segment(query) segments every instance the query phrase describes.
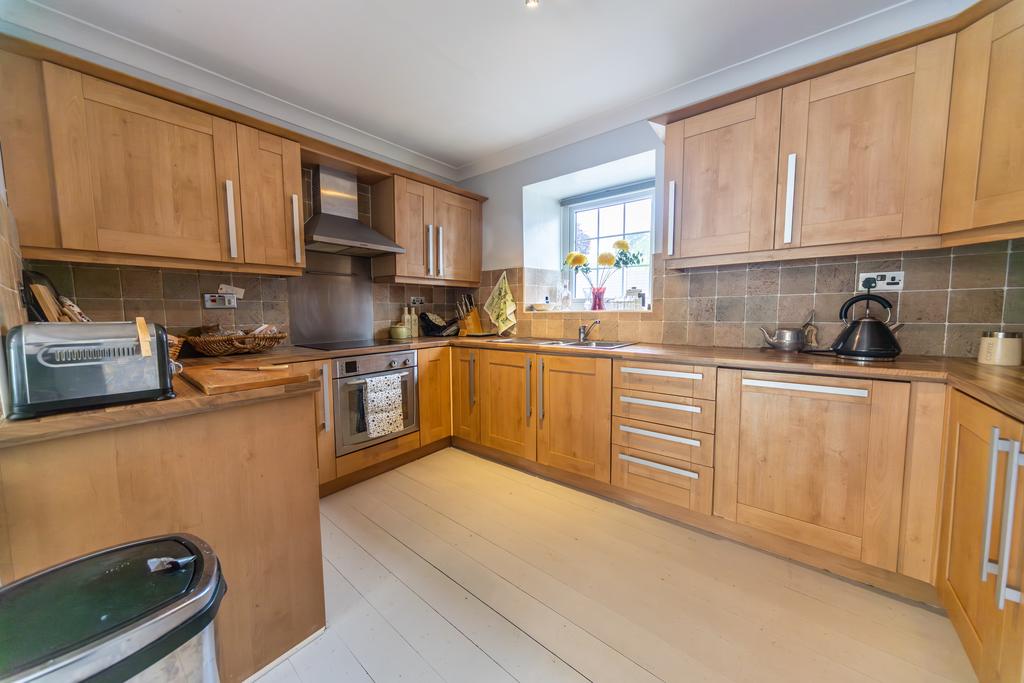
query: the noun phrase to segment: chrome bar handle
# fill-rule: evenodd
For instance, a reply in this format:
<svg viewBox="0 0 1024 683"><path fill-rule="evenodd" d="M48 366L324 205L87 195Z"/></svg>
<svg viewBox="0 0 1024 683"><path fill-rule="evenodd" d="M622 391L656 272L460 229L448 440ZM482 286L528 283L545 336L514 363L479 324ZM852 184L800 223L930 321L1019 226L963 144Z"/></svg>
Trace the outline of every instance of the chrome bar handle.
<svg viewBox="0 0 1024 683"><path fill-rule="evenodd" d="M322 398L324 417L323 423L325 432L331 432L332 427L331 422L331 366L330 362L325 362L322 367L321 376L321 381L323 397Z"/></svg>
<svg viewBox="0 0 1024 683"><path fill-rule="evenodd" d="M544 364L543 357L539 358L538 379L538 418L540 423L542 423L544 419Z"/></svg>
<svg viewBox="0 0 1024 683"><path fill-rule="evenodd" d="M470 351L469 358L469 403L471 407L475 406L476 401L475 373L475 352Z"/></svg>
<svg viewBox="0 0 1024 683"><path fill-rule="evenodd" d="M983 551L981 557L981 581L986 582L989 574L998 575L998 564L990 561L992 528L999 452L1009 447L1009 441L1000 439L1000 429L992 426L991 435L988 482L986 500L986 508L984 528Z"/></svg>
<svg viewBox="0 0 1024 683"><path fill-rule="evenodd" d="M701 447L701 441L685 437L624 425L620 425L619 430L623 432L682 444L694 447Z"/></svg>
<svg viewBox="0 0 1024 683"><path fill-rule="evenodd" d="M1007 600L1020 604L1022 600L1020 589L1009 588L1008 584L1011 548L1013 540L1013 531L1017 489L1020 469L1024 466L1024 456L1021 452L1021 443L1017 441L1010 441L1008 464L1005 480L1005 485L1001 533L1000 557L998 565L998 574L997 605L1000 610L1004 609Z"/></svg>
<svg viewBox="0 0 1024 683"><path fill-rule="evenodd" d="M629 455L624 453L619 453L618 458L623 461L629 462L653 469L670 473L693 479L699 479L700 477L698 472L675 467Z"/></svg>
<svg viewBox="0 0 1024 683"><path fill-rule="evenodd" d="M785 205L784 230L784 244L792 244L796 178L797 160L797 153L788 154L787 167L786 196Z"/></svg>
<svg viewBox="0 0 1024 683"><path fill-rule="evenodd" d="M532 368L532 361L530 357L527 357L525 361L525 417L528 421L532 414L531 380Z"/></svg>
<svg viewBox="0 0 1024 683"><path fill-rule="evenodd" d="M344 383L347 385L351 385L366 384L367 379L355 379L353 380L349 380ZM396 376L401 377L408 376L410 373L407 371L401 371L403 372L392 373L388 373L388 375Z"/></svg>
<svg viewBox="0 0 1024 683"><path fill-rule="evenodd" d="M234 194L233 183L230 179L226 179L225 182L227 215L229 246L229 252L230 258L238 258Z"/></svg>
<svg viewBox="0 0 1024 683"><path fill-rule="evenodd" d="M296 264L302 264L302 246L299 205L299 198L297 194L292 194L291 198L294 248L294 258Z"/></svg>
<svg viewBox="0 0 1024 683"><path fill-rule="evenodd" d="M440 277L444 277L445 273L444 272L443 225L438 224L437 228L438 236L437 243L438 241L437 252L438 256L437 261L437 273Z"/></svg>
<svg viewBox="0 0 1024 683"><path fill-rule="evenodd" d="M427 242L428 250L427 275L434 275L434 228L433 224L427 224Z"/></svg>
<svg viewBox="0 0 1024 683"><path fill-rule="evenodd" d="M668 223L666 252L668 256L674 256L676 199L676 180L669 181L668 193L667 222Z"/></svg>

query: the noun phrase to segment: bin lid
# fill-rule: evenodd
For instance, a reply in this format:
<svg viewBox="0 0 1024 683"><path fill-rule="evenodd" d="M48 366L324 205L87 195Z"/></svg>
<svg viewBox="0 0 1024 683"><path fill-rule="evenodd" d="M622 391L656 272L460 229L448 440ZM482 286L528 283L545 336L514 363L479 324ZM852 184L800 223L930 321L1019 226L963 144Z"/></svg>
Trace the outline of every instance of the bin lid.
<svg viewBox="0 0 1024 683"><path fill-rule="evenodd" d="M34 680L56 675L93 675L130 658L175 631L188 630L192 636L211 620L224 590L216 557L207 544L196 537L182 535L152 538L107 549L58 565L0 588L0 679ZM136 662L140 671L167 652L154 659Z"/></svg>

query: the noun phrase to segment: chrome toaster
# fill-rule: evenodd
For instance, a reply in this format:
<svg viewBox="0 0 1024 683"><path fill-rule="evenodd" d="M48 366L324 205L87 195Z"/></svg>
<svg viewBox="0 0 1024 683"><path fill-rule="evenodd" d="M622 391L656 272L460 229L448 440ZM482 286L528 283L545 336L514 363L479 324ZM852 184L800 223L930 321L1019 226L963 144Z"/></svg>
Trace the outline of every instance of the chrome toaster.
<svg viewBox="0 0 1024 683"><path fill-rule="evenodd" d="M7 362L10 375L11 399L10 419L25 419L58 412L122 403L173 398L172 371L166 330L160 325L148 324L150 355L144 355L137 324L128 322L104 323L27 323L11 329L7 338Z"/></svg>

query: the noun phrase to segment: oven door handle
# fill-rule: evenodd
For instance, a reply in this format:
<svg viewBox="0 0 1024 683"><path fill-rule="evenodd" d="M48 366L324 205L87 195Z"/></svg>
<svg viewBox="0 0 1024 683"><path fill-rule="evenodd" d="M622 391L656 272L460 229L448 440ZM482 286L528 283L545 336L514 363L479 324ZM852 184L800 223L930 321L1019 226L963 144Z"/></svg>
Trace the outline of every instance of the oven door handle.
<svg viewBox="0 0 1024 683"><path fill-rule="evenodd" d="M366 384L366 379L355 379L353 380L349 380L344 383L347 385ZM404 376L408 376L410 373L406 371L395 373L389 373L389 376L393 375L401 377Z"/></svg>

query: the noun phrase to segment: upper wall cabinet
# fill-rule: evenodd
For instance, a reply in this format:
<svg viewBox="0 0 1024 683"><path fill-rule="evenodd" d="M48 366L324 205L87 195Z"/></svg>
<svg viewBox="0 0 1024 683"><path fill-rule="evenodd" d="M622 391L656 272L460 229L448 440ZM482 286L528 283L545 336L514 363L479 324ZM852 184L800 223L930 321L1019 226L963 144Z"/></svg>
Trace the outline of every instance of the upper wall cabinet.
<svg viewBox="0 0 1024 683"><path fill-rule="evenodd" d="M244 227L244 253L246 262L272 265L300 267L304 265L304 241L301 205L302 200L300 147L297 143L239 124L237 128L239 172L241 192L242 223Z"/></svg>
<svg viewBox="0 0 1024 683"><path fill-rule="evenodd" d="M780 130L781 90L756 97L671 124L666 131L666 184L669 190L669 224L666 253L670 256L703 256L770 249L773 243L775 214L776 169Z"/></svg>
<svg viewBox="0 0 1024 683"><path fill-rule="evenodd" d="M775 248L858 242L937 234L955 36L948 36L783 89L781 138L775 238Z"/></svg>
<svg viewBox="0 0 1024 683"><path fill-rule="evenodd" d="M243 261L243 248L239 234L238 171L235 125L230 122L49 63L42 64L62 248L213 261Z"/></svg>
<svg viewBox="0 0 1024 683"><path fill-rule="evenodd" d="M949 123L949 131L940 227L943 233L1024 220L1024 131L1021 126L1024 109L1024 0L1015 0L958 34Z"/></svg>
<svg viewBox="0 0 1024 683"><path fill-rule="evenodd" d="M376 257L373 262L374 279L403 283L441 283L477 285L480 279L482 230L481 206L479 201L400 176L394 176L374 185L372 195L372 217L374 228L393 239L407 251L403 254Z"/></svg>

